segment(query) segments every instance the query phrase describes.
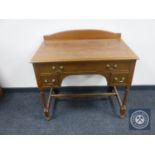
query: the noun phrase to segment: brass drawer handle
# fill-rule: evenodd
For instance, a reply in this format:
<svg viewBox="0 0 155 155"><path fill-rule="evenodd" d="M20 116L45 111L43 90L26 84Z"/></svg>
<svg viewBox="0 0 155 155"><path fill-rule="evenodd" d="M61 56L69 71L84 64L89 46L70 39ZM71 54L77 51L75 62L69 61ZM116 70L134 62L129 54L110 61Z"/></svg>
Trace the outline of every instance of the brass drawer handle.
<svg viewBox="0 0 155 155"><path fill-rule="evenodd" d="M53 83L57 80L54 79L52 79L52 83Z"/></svg>
<svg viewBox="0 0 155 155"><path fill-rule="evenodd" d="M46 83L48 83L48 80L46 79L43 81ZM53 83L57 80L54 79L52 79L52 83Z"/></svg>
<svg viewBox="0 0 155 155"><path fill-rule="evenodd" d="M113 79L117 81L119 79L116 77Z"/></svg>
<svg viewBox="0 0 155 155"><path fill-rule="evenodd" d="M116 64L114 64L114 68L117 68L119 66Z"/></svg>
<svg viewBox="0 0 155 155"><path fill-rule="evenodd" d="M125 80L125 77L122 77L122 80Z"/></svg>
<svg viewBox="0 0 155 155"><path fill-rule="evenodd" d="M46 79L43 81L46 83L49 81Z"/></svg>
<svg viewBox="0 0 155 155"><path fill-rule="evenodd" d="M116 64L112 65L112 66L109 64L107 64L106 67L112 70L113 68L117 68L119 66Z"/></svg>
<svg viewBox="0 0 155 155"><path fill-rule="evenodd" d="M62 66L58 67L62 70L65 68Z"/></svg>
<svg viewBox="0 0 155 155"><path fill-rule="evenodd" d="M123 83L125 79L125 78L126 77L122 77L122 79L118 82Z"/></svg>
<svg viewBox="0 0 155 155"><path fill-rule="evenodd" d="M57 68L54 66L52 66L52 69L55 70Z"/></svg>
<svg viewBox="0 0 155 155"><path fill-rule="evenodd" d="M110 68L110 64L107 64L106 67L109 68Z"/></svg>

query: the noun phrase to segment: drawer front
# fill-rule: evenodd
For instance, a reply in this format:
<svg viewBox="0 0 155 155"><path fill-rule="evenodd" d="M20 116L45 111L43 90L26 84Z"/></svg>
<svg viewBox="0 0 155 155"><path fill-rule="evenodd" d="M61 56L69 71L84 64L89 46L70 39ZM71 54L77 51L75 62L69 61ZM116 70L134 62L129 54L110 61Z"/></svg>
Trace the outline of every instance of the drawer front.
<svg viewBox="0 0 155 155"><path fill-rule="evenodd" d="M106 61L104 62L84 62L68 63L55 63L45 64L41 64L39 68L40 68L40 74L49 73L54 74L52 73L61 72L68 73L73 72L77 73L84 72L104 72L102 71L110 72L122 70L129 70L130 66L130 62L113 61Z"/></svg>
<svg viewBox="0 0 155 155"><path fill-rule="evenodd" d="M125 72L127 73L111 73L110 80L110 85L115 86L113 85L118 86L123 86L128 84L129 74L130 73Z"/></svg>
<svg viewBox="0 0 155 155"><path fill-rule="evenodd" d="M128 71L130 67L130 64L132 64L128 61L122 61L124 62L120 61L109 61L105 63L105 68L106 70L111 72L116 71L124 71L122 70Z"/></svg>
<svg viewBox="0 0 155 155"><path fill-rule="evenodd" d="M41 75L40 78L41 83L42 87L46 88L49 87L58 87L59 85L59 81L57 76L55 75Z"/></svg>

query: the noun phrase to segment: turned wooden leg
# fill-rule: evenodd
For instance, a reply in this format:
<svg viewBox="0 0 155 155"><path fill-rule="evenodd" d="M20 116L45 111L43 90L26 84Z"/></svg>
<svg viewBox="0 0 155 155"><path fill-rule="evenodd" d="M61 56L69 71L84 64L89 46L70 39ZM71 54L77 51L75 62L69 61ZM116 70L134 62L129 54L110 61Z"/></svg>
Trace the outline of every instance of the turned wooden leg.
<svg viewBox="0 0 155 155"><path fill-rule="evenodd" d="M126 111L126 106L121 106L120 109L120 117L123 118L125 117Z"/></svg>
<svg viewBox="0 0 155 155"><path fill-rule="evenodd" d="M40 94L43 105L44 111L44 115L46 120L49 120L50 119L49 114L49 108L47 104L45 93L43 90L40 90Z"/></svg>
<svg viewBox="0 0 155 155"><path fill-rule="evenodd" d="M50 91L47 102L46 99L46 97L44 91L42 90L40 90L40 95L42 100L44 111L44 116L46 120L50 120L53 114L54 102L54 98L51 97L52 94L55 94L55 92L54 88L51 88ZM49 112L50 106L52 106L51 109L51 115Z"/></svg>
<svg viewBox="0 0 155 155"><path fill-rule="evenodd" d="M120 107L120 117L123 118L125 117L127 106L128 95L129 91L129 87L125 87L125 91L123 101L122 100L122 105Z"/></svg>
<svg viewBox="0 0 155 155"><path fill-rule="evenodd" d="M116 86L114 86L114 91L116 94L117 99L120 107L120 117L123 118L124 118L126 113L127 101L128 97L129 87L125 87L125 91L123 99L123 101L122 101L120 96L117 90Z"/></svg>
<svg viewBox="0 0 155 155"><path fill-rule="evenodd" d="M50 120L49 110L48 109L44 109L44 116L46 120Z"/></svg>
<svg viewBox="0 0 155 155"><path fill-rule="evenodd" d="M51 117L53 117L53 113L54 109L55 98L53 98L50 96L51 98L51 103L49 103L49 105L51 108L50 107L51 111ZM55 89L53 88L50 93L50 95L51 95L56 94Z"/></svg>
<svg viewBox="0 0 155 155"><path fill-rule="evenodd" d="M53 116L54 104L55 99L51 97L53 96L50 95L55 94L55 89L53 88L51 88L48 99L47 103L47 107L48 111L47 110L47 115L46 119L48 120L50 120L52 117ZM49 109L51 110L50 113L50 117L49 115L49 111L48 113ZM52 108L50 108L50 107L51 107ZM45 113L46 113L46 112L45 111ZM45 114L45 116L46 116L46 115ZM48 116L48 119L47 118Z"/></svg>

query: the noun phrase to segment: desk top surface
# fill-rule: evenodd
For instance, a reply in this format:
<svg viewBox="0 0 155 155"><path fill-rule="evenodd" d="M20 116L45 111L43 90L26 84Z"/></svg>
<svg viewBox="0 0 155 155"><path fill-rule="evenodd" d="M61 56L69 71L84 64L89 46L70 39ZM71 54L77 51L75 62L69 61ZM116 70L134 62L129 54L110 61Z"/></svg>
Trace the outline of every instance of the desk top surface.
<svg viewBox="0 0 155 155"><path fill-rule="evenodd" d="M125 44L123 40L119 39L86 39L82 40L55 40L43 42L38 50L33 57L31 61L33 63L55 62L64 62L83 61L92 61L113 60L134 60L138 59L138 56Z"/></svg>

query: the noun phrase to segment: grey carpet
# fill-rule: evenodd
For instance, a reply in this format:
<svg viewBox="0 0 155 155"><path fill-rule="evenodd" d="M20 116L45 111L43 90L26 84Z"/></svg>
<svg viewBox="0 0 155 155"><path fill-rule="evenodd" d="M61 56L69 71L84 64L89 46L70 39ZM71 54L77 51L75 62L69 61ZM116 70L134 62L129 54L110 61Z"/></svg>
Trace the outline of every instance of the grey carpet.
<svg viewBox="0 0 155 155"><path fill-rule="evenodd" d="M87 134L125 134L155 134L155 90L151 88L145 89L134 89L130 91L129 95L128 106L128 110L132 108L147 108L151 109L151 130L129 130L129 115L127 111L127 116L123 119L119 119L119 112L118 105L115 98L114 99L95 97L97 98L81 99L57 100L55 106L53 119L50 121L46 121L43 116L43 111L38 91L26 91L6 92L5 96L0 98L0 134L35 134ZM87 90L79 88L77 89L75 88L72 90L72 88L68 89L64 89L61 91L75 91L77 92L82 90L85 91L98 91L98 88L93 89L87 88Z"/></svg>

